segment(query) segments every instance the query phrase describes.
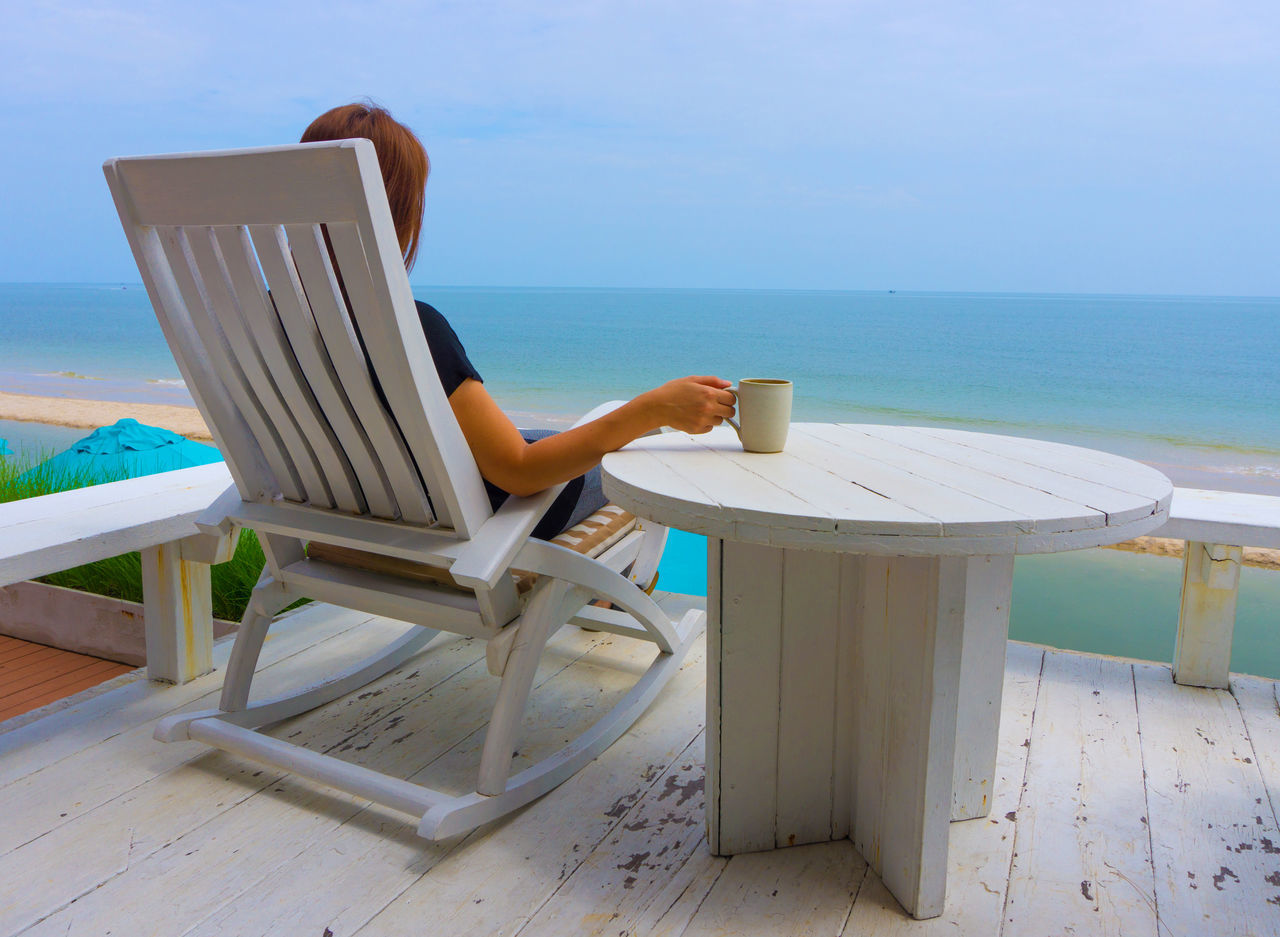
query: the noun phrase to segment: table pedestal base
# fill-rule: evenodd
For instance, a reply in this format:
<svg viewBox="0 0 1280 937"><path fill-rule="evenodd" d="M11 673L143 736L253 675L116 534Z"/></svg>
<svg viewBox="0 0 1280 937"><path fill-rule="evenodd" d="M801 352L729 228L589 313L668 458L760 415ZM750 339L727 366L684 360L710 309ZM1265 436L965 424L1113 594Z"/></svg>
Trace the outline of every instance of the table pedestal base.
<svg viewBox="0 0 1280 937"><path fill-rule="evenodd" d="M919 919L942 913L950 820L986 816L992 798L1013 557L880 557L784 549L710 539L708 597L708 821L711 852L726 855L849 837L906 910Z"/></svg>

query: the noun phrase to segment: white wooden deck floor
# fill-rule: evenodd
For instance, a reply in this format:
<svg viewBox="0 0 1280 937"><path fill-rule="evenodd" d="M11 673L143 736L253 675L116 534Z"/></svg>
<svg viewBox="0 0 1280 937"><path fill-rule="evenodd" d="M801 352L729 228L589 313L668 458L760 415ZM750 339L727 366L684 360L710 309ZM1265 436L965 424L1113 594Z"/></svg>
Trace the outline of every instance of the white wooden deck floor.
<svg viewBox="0 0 1280 937"><path fill-rule="evenodd" d="M210 705L217 674L174 689L134 681L0 735L0 935L469 935L964 935L1137 934L1155 936L1280 934L1280 837L1274 805L1280 797L1280 717L1273 683L1241 678L1232 693L1176 687L1167 667L1009 646L998 782L990 818L953 825L947 912L931 922L907 918L847 841L723 859L709 856L703 831L704 661L700 646L661 700L607 753L541 802L468 836L437 844L418 839L406 817L190 743L164 745L151 740L152 725L163 712ZM429 648L402 673L276 730L356 761L462 788L469 783L495 687L476 642L455 640ZM525 751L557 744L628 681L636 655L625 641L565 628L540 673ZM340 656L366 650L400 625L314 606L279 624L263 653L276 679L294 682Z"/></svg>

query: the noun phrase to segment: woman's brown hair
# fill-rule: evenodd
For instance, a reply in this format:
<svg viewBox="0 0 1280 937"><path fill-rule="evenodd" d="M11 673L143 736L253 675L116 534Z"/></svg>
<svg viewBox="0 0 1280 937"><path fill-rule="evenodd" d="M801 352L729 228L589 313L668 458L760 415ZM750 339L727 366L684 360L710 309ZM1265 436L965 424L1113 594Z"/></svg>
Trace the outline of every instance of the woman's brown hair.
<svg viewBox="0 0 1280 937"><path fill-rule="evenodd" d="M430 166L426 150L413 131L395 120L387 110L374 104L357 102L331 109L314 120L303 133L300 143L358 138L371 139L377 153L400 249L407 269L411 268L416 258L423 219L425 186Z"/></svg>

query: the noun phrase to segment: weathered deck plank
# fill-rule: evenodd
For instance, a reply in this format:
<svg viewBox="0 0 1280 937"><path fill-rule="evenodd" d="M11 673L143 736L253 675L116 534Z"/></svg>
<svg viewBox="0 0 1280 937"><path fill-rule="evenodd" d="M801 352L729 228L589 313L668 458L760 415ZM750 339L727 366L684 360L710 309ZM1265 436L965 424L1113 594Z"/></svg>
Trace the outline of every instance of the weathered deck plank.
<svg viewBox="0 0 1280 937"><path fill-rule="evenodd" d="M165 842L145 837L146 846L130 858L131 878L110 875L81 900L44 919L30 934L103 933L125 899L143 906L163 907L166 895L181 894L185 898L159 919L138 925L137 934L185 932L224 908L258 907L259 901L244 902L241 897L279 869L302 864L314 841L329 839L347 826L385 826L398 831L405 819L393 812L370 807L358 799L219 754L207 754L169 773L182 809L162 804L156 822L173 813L190 814L192 805L183 785L201 781L202 768L229 773L241 783L221 786L222 801L236 801L230 810L205 802L205 821L196 820L187 832L166 837L179 848L164 851ZM448 655L420 654L415 660L422 697L432 714L415 721L424 728L415 745L401 744L411 728L400 729L393 716L371 716L367 706L347 724L330 720L317 735L309 730L310 714L279 727L283 734L301 731L306 741L322 750L339 747L347 758L402 776L411 776L453 748L458 740L482 728L497 688L484 667L481 648L473 645L475 659L461 671ZM539 672L540 682L554 676L577 656L571 647L563 657L548 653ZM392 838L402 842L404 865L410 864L421 849L414 836ZM439 695L466 701L449 709L428 705ZM387 622L378 644L405 626ZM259 933L264 929L251 922L245 929L234 925L228 932ZM146 831L145 817L135 816L133 836ZM315 877L307 883L307 893L316 905ZM450 778L459 790L468 782L462 777ZM447 692L435 686L437 677L445 677ZM362 656L369 648L358 648L350 657ZM122 822L107 826L129 830ZM200 784L205 796L217 796Z"/></svg>
<svg viewBox="0 0 1280 937"><path fill-rule="evenodd" d="M701 734L679 756L609 834L567 878L520 932L521 937L561 937L566 934L594 937L623 933L649 933L675 902L668 896L690 878L684 867L696 851L706 852L705 837L704 755Z"/></svg>
<svg viewBox="0 0 1280 937"><path fill-rule="evenodd" d="M138 887L137 879L120 879L126 869L147 868L147 860L181 842L193 829L217 829L220 824L238 825L242 815L234 810L267 786L280 782L279 775L209 750L195 742L163 745L152 740L149 722L121 733L104 745L93 746L5 788L6 805L13 805L12 822L5 831L6 850L0 858L0 933L16 933L63 911L75 918L98 901L110 902L110 896ZM270 669L286 678L304 680L313 674L317 653L289 656ZM391 623L368 622L363 631L375 631L368 644L396 629ZM340 634L333 640L356 652L367 649L353 640L363 635ZM106 932L99 921L82 925L84 933ZM48 832L35 833L42 819ZM82 896L90 897L67 908L68 903Z"/></svg>
<svg viewBox="0 0 1280 937"><path fill-rule="evenodd" d="M481 836L433 843L419 839L412 824L387 811L367 805L326 836L327 849L301 853L293 862L271 869L252 891L272 896L269 903L240 899L229 903L189 932L191 937L237 933L255 934L350 933L361 927L457 849ZM353 733L341 732L343 757L440 785L467 790L474 779L484 718L497 685L478 660L466 675L468 701L454 713L441 713L438 699L454 696L459 688L452 683L411 702ZM564 731L578 731L576 723L592 721L591 707L601 696L623 691L629 675L600 664L610 663L614 642L574 631L559 645L560 654L549 654L542 681L533 696L530 729L521 744L523 751L542 751L559 743ZM342 888L316 893L316 881L342 882ZM574 680L565 679L564 666L576 662ZM308 724L302 740L314 746L313 727ZM420 654L414 670L424 667L427 659ZM593 680L577 679L591 669Z"/></svg>
<svg viewBox="0 0 1280 937"><path fill-rule="evenodd" d="M1136 664L1134 670L1142 732L1142 752L1147 771L1147 792L1158 909L1162 925L1175 934L1215 933L1261 937L1280 934L1280 904L1275 897L1280 888L1280 833L1236 700L1228 691L1175 686L1168 667Z"/></svg>
<svg viewBox="0 0 1280 937"><path fill-rule="evenodd" d="M686 664L647 714L602 756L550 795L488 830L480 830L357 932L372 935L421 932L424 921L430 921L433 934L512 935L520 932L584 862L622 825L635 807L651 795L659 796L666 787L655 789L660 778L680 758L700 728L705 689L702 647L695 645Z"/></svg>
<svg viewBox="0 0 1280 937"><path fill-rule="evenodd" d="M1131 664L1113 659L1066 653L1047 654L1031 738L1025 790L1017 812L1017 831L1003 934L1007 937L1042 937L1046 918L1065 934L1157 933L1138 724Z"/></svg>
<svg viewBox="0 0 1280 937"><path fill-rule="evenodd" d="M880 937L969 933L1008 937L1023 933L1280 934L1280 838L1272 805L1280 794L1280 719L1273 682L1238 677L1229 693L1174 686L1168 669L1014 645L1009 647L995 800L990 818L953 825L946 913L920 922L905 916L847 841L722 859L710 856L702 829L704 662L699 646L650 712L601 757L549 796L465 838L434 844L420 840L407 817L193 744L160 745L149 738L154 719L178 708L207 706L218 676L164 689L139 681L0 736L0 933L58 933L318 934L549 935L853 934ZM443 641L369 688L275 729L379 767L462 788L474 769L491 690L478 641ZM543 665L523 757L553 745L608 701L648 652L608 636L565 629ZM342 652L358 653L401 626L315 607L298 626L283 626L264 650L278 678L301 681Z"/></svg>
<svg viewBox="0 0 1280 937"><path fill-rule="evenodd" d="M1231 679L1231 691L1239 706L1252 747L1251 757L1257 765L1268 795L1268 803L1274 815L1280 800L1280 703L1277 699L1278 685L1273 681L1255 677L1236 676ZM1275 882L1275 902L1280 906L1280 882ZM1280 843L1273 843L1273 847L1280 847Z"/></svg>
<svg viewBox="0 0 1280 937"><path fill-rule="evenodd" d="M6 821L0 828L0 858L27 842L52 834L100 806L108 804L140 786L158 779L209 750L197 742L162 745L152 739L153 722L146 722L119 732L106 744L92 745L1 788L6 808ZM367 627L335 636L323 646L338 652L345 650L355 653L373 650L391 629ZM300 681L313 672L316 655L291 655L264 668L264 674L279 679ZM198 709L217 704L213 692L207 690L204 696L188 703L183 709Z"/></svg>
<svg viewBox="0 0 1280 937"><path fill-rule="evenodd" d="M222 676L231 643L224 641L215 646L214 665L217 671L180 686L158 687L143 679L111 692L109 700L97 697L53 714L0 735L0 788L17 779L140 725L152 726L160 717L202 698L206 698L220 689ZM371 619L368 615L316 605L303 608L275 626L262 652L261 665L295 654L306 652L333 636Z"/></svg>
<svg viewBox="0 0 1280 937"><path fill-rule="evenodd" d="M684 937L718 937L729 934L745 937L771 937L840 934L867 873L867 866L849 839L772 851L735 855L683 931Z"/></svg>

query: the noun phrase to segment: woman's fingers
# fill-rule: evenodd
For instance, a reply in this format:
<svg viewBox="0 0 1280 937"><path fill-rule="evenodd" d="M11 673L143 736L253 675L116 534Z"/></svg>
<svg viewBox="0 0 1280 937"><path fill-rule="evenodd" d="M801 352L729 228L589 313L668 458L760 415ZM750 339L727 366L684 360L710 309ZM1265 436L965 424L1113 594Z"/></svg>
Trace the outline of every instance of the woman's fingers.
<svg viewBox="0 0 1280 937"><path fill-rule="evenodd" d="M686 380L722 389L732 386L731 382L715 376L703 375L701 376L689 376Z"/></svg>
<svg viewBox="0 0 1280 937"><path fill-rule="evenodd" d="M695 375L671 381L652 392L664 411L663 423L676 429L695 434L705 433L734 415L736 399L733 393L727 389L732 386L729 381L711 375Z"/></svg>

